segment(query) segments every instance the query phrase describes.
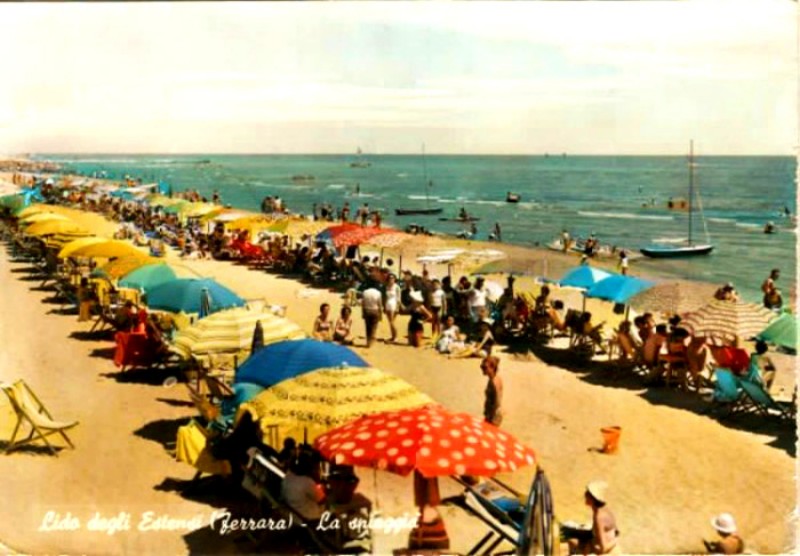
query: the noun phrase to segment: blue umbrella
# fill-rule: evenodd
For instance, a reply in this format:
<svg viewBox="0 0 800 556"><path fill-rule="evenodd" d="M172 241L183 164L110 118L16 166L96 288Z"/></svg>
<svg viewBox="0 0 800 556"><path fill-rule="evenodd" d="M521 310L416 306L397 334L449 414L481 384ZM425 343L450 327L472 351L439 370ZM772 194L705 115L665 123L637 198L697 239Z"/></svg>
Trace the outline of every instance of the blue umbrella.
<svg viewBox="0 0 800 556"><path fill-rule="evenodd" d="M162 263L145 265L133 270L120 279L119 284L121 287L145 290L149 291L158 286L176 279L176 275L173 269L166 264Z"/></svg>
<svg viewBox="0 0 800 556"><path fill-rule="evenodd" d="M565 274L563 278L559 281L559 285L586 289L590 288L599 282L614 275L607 271L586 265L582 265L572 269Z"/></svg>
<svg viewBox="0 0 800 556"><path fill-rule="evenodd" d="M236 373L235 383L248 382L268 387L288 379L322 368L349 367L368 367L367 363L350 349L341 345L309 339L278 342L268 345L249 357Z"/></svg>
<svg viewBox="0 0 800 556"><path fill-rule="evenodd" d="M203 293L203 288L207 289L210 297L210 312L214 312L231 307L241 307L246 304L244 300L227 288L210 278L197 279L191 278L182 278L161 284L147 292L147 303L150 308L173 312L200 313Z"/></svg>
<svg viewBox="0 0 800 556"><path fill-rule="evenodd" d="M625 304L631 298L641 292L652 287L655 283L630 276L622 275L612 275L588 289L586 296L592 298L597 298L606 300L621 304Z"/></svg>

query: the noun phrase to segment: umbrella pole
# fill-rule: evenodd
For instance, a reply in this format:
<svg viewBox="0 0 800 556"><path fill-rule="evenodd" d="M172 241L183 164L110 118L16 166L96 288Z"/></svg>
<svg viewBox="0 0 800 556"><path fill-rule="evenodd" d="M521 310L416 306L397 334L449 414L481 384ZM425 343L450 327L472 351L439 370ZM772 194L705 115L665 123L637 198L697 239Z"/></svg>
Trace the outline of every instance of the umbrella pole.
<svg viewBox="0 0 800 556"><path fill-rule="evenodd" d="M403 264L403 258L402 253L399 255L399 259L398 264L399 264L398 271L398 275L400 275L402 274Z"/></svg>
<svg viewBox="0 0 800 556"><path fill-rule="evenodd" d="M384 252L384 248L382 247L380 251L380 256L379 267L383 268Z"/></svg>
<svg viewBox="0 0 800 556"><path fill-rule="evenodd" d="M625 314L625 320L628 321L629 319L630 309L630 305L626 305Z"/></svg>

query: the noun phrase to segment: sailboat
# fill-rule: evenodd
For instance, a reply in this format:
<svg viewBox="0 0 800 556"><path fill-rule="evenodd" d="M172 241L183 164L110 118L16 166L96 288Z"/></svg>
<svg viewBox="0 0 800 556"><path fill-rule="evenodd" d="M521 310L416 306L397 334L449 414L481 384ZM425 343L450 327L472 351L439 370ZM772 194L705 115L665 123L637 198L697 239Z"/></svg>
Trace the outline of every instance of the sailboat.
<svg viewBox="0 0 800 556"><path fill-rule="evenodd" d="M422 151L423 159L423 171L425 183L425 192L426 208L406 209L399 208L395 209L395 214L399 216L408 215L432 215L441 214L443 210L442 208L431 208L430 205L429 190L433 184L432 180L428 180L427 172L427 168L425 160L425 148L423 143Z"/></svg>
<svg viewBox="0 0 800 556"><path fill-rule="evenodd" d="M371 166L370 162L363 159L362 155L362 151L360 147L357 150L357 160L350 163L350 168L367 168Z"/></svg>
<svg viewBox="0 0 800 556"><path fill-rule="evenodd" d="M690 143L690 151L688 163L689 167L688 221L688 241L684 244L654 244L641 248L641 252L646 256L654 258L673 258L697 256L710 254L714 248L708 237L708 233L702 211L702 204L698 193L697 198L699 202L699 210L706 236L706 243L695 243L693 239L694 199L695 195L694 172L695 165L692 140Z"/></svg>

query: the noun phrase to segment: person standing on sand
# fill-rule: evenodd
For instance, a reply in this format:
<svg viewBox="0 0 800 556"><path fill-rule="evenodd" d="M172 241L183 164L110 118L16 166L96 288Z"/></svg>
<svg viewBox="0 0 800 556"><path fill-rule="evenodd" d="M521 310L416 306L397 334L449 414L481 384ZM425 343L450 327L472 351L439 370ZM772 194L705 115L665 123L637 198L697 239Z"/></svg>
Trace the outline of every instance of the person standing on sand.
<svg viewBox="0 0 800 556"><path fill-rule="evenodd" d="M382 295L380 291L376 286L374 282L369 282L367 287L362 293L362 315L365 322L366 334L366 347L371 347L374 342L378 323L380 322L383 311Z"/></svg>
<svg viewBox="0 0 800 556"><path fill-rule="evenodd" d="M619 267L621 275L628 275L629 264L627 252L623 248L619 254Z"/></svg>
<svg viewBox="0 0 800 556"><path fill-rule="evenodd" d="M498 375L499 371L499 359L495 356L486 356L481 363L481 368L482 372L488 379L485 391L484 412L484 417L485 421L499 427L503 421L502 406L503 387L502 380Z"/></svg>

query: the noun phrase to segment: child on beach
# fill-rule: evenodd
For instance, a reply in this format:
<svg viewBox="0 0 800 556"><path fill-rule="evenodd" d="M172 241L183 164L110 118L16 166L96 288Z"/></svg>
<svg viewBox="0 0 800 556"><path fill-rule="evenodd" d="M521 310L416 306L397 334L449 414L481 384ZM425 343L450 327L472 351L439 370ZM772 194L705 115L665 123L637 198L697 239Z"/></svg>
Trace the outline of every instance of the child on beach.
<svg viewBox="0 0 800 556"><path fill-rule="evenodd" d="M702 540L709 553L714 554L740 554L744 553L744 542L738 533L735 521L732 515L727 513L723 513L714 517L711 521L712 526L717 532L720 538L718 541L712 541Z"/></svg>
<svg viewBox="0 0 800 556"><path fill-rule="evenodd" d="M499 358L492 356L487 356L482 361L480 367L484 376L488 378L485 391L484 410L484 417L485 421L499 427L503 419L502 405L503 389L502 379L498 376L499 370Z"/></svg>

